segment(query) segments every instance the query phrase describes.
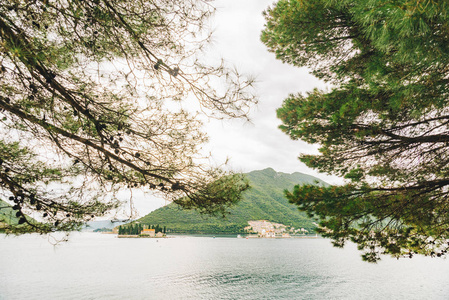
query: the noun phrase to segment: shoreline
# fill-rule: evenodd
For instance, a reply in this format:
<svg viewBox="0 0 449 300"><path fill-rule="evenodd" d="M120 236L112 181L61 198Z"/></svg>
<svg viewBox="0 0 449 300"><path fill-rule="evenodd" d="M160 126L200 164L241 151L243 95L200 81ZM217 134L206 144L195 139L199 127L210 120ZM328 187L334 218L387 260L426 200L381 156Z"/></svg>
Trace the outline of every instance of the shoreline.
<svg viewBox="0 0 449 300"><path fill-rule="evenodd" d="M312 239L323 238L319 235L308 235L294 236L284 237L280 236L276 237L263 237L255 235L251 235L229 234L215 234L217 235L211 234L181 234L183 233L178 234L174 233L175 234L170 234L163 237L155 237L135 235L120 235L116 234L118 238L164 238L187 237L199 237L222 238L226 238L249 239Z"/></svg>
<svg viewBox="0 0 449 300"><path fill-rule="evenodd" d="M156 237L158 236L135 235L120 235L116 234L117 236L117 238L149 238L153 239L154 237L154 239L161 238L168 238L165 234L165 236Z"/></svg>

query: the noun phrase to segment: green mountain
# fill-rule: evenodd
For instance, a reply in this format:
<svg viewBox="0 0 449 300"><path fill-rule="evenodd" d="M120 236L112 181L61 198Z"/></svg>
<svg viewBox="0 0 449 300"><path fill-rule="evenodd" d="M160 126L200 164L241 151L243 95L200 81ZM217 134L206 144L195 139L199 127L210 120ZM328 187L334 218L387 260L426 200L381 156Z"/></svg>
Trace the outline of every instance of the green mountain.
<svg viewBox="0 0 449 300"><path fill-rule="evenodd" d="M27 226L25 225L26 224L17 226L19 219L16 215L17 211L13 210L12 206L6 202L2 200L0 200L0 232L4 232L8 225L15 225L17 229L21 227L19 226ZM32 218L28 216L25 217L31 222L38 222Z"/></svg>
<svg viewBox="0 0 449 300"><path fill-rule="evenodd" d="M298 184L317 184L327 186L325 182L315 177L297 172L292 174L280 173L270 168L263 170L250 172L246 174L252 188L245 193L242 201L232 208L229 215L225 218L202 215L194 211L180 209L176 204L170 204L156 210L136 221L146 224L165 226L172 232L183 233L209 233L213 234L224 233L242 233L244 227L248 226L248 221L253 220L265 220L276 223L279 223L297 228L304 228L312 232L315 227L312 220L303 213L299 211L295 205L289 203L284 196L284 190L289 189Z"/></svg>
<svg viewBox="0 0 449 300"><path fill-rule="evenodd" d="M0 200L0 223L11 224L16 224L18 223L18 219L15 215L16 213L17 212L13 210L11 205L2 200Z"/></svg>

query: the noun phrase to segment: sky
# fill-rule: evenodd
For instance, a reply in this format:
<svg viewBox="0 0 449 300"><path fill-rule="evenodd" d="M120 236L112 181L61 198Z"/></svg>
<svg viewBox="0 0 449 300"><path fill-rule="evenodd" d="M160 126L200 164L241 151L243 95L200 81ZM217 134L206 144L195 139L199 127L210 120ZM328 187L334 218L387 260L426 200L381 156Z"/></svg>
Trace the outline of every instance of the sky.
<svg viewBox="0 0 449 300"><path fill-rule="evenodd" d="M247 172L264 169L270 167L279 172L290 173L299 172L315 176L331 184L342 183L341 179L319 173L307 167L298 160L299 153L305 153L310 154L317 153L318 146L292 140L277 127L282 123L276 117L276 109L280 107L284 99L291 93L303 93L316 88L324 89L328 87L325 83L312 76L306 68L300 68L285 64L275 58L274 54L269 52L259 39L265 22L262 12L272 4L273 0L217 0L212 3L217 9L215 15L211 21L211 27L214 32L210 52L215 57L221 57L241 72L256 77L256 93L259 98L259 104L252 109L249 122L242 120L226 120L222 121L213 119L206 122L205 129L210 138L210 143L204 148L210 150L218 165L229 158L229 167L236 172ZM165 200L151 199L141 194L136 194L134 200L135 207L141 216L165 204Z"/></svg>
<svg viewBox="0 0 449 300"><path fill-rule="evenodd" d="M256 86L256 92L259 97L259 104L255 107L250 115L251 123L240 120L211 121L206 128L210 136L213 155L222 158L228 155L235 170L246 172L271 167L277 171L290 173L295 172L302 172L314 175L319 174L307 168L297 158L299 153L316 153L317 146L310 145L300 141L293 141L277 127L282 123L276 117L276 109L280 107L283 101L289 94L309 91L316 87L325 88L325 84L309 74L307 69L294 67L283 63L275 58L274 54L269 52L259 39L265 22L262 13L273 1L261 0L246 0L236 1L222 0L214 2L217 9L213 24L214 36L212 52L218 53L227 61L236 66L239 71L254 76L257 82Z"/></svg>

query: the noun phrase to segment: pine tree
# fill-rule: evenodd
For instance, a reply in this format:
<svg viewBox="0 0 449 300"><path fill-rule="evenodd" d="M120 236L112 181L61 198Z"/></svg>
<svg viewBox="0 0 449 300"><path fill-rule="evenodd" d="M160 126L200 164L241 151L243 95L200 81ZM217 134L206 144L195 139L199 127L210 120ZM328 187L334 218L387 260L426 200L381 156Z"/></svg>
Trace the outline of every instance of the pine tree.
<svg viewBox="0 0 449 300"><path fill-rule="evenodd" d="M443 256L447 253L449 233L449 158L448 154L449 128L448 99L449 91L449 3L445 1L383 1L281 0L265 12L267 22L261 39L278 59L290 64L309 67L316 76L331 83L333 87L328 91L315 90L309 93L289 96L277 113L283 124L279 127L292 138L320 145L320 155L302 154L300 160L310 167L346 178L347 184L328 188L313 186L298 186L286 195L289 200L311 216L320 217L321 233L333 239L336 246L343 246L348 239L358 243L360 248L366 251L362 258L375 262L383 252L397 257L416 253Z"/></svg>
<svg viewBox="0 0 449 300"><path fill-rule="evenodd" d="M247 111L254 101L251 82L222 64L208 65L201 59L201 52L211 36L204 26L214 10L207 1L195 0L180 1L170 0L141 1L109 0L39 0L35 1L13 0L0 3L0 188L7 201L16 202L15 209L19 214L35 214L43 222L35 224L22 217L25 226L9 226L11 232L32 231L47 232L80 228L82 223L119 206L116 195L119 190L141 188L160 194L186 208L195 208L206 213L223 213L227 207L240 199L240 193L248 187L240 175L226 172L216 168L205 168L199 146L207 140L199 119L176 103L185 102L189 95L196 96L203 115L220 118L247 118Z"/></svg>

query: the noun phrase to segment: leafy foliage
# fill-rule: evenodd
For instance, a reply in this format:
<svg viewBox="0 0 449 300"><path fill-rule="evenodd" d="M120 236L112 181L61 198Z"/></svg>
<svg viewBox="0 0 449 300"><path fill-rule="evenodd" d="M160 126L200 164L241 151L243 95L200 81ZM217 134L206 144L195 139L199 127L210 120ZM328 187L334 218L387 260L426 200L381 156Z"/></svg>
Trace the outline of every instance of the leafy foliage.
<svg viewBox="0 0 449 300"><path fill-rule="evenodd" d="M238 176L231 176L217 168L207 166L208 158L201 154L200 145L208 140L197 114L222 118L246 117L250 105L256 101L251 89L252 82L230 70L222 63L207 65L202 62L202 51L211 36L204 25L214 10L207 1L195 0L178 1L170 0L143 1L101 0L46 0L30 1L14 0L0 3L0 136L2 151L0 171L0 190L5 201L16 200L17 212L34 213L41 222L30 226L40 232L75 229L83 222L117 207L116 194L122 189L143 188L164 195L171 200L182 198L186 200L178 204L210 212L223 212L227 206L237 202L246 186L238 183ZM214 184L219 178L229 193L216 193L219 189ZM61 192L56 191L57 183L62 185ZM188 112L186 106L199 107Z"/></svg>
<svg viewBox="0 0 449 300"><path fill-rule="evenodd" d="M298 187L287 195L289 200L311 215L320 215L323 234L334 239L340 247L350 238L366 251L364 259L375 262L383 252L396 256L420 254L444 256L448 247L447 240L449 233L448 169L447 142L449 138L448 92L449 60L449 7L446 1L386 1L382 0L356 1L349 0L339 1L328 0L310 1L282 0L265 12L267 23L261 39L280 60L294 65L310 67L315 75L331 83L334 87L327 92L315 90L305 95L290 95L277 112L283 123L280 128L292 138L321 144L320 155L301 155L301 161L318 170L347 178L351 182L344 186L320 188L310 186Z"/></svg>
<svg viewBox="0 0 449 300"><path fill-rule="evenodd" d="M137 221L146 224L163 224L173 232L184 233L208 233L212 234L225 233L242 233L250 220L267 220L273 222L280 223L297 228L304 228L310 231L315 230L315 226L310 218L306 217L304 213L299 212L296 207L290 204L284 196L284 190L291 188L296 184L300 183L305 184L320 184L320 186L326 186L326 184L320 180L311 176L299 173L287 174L283 173L279 173L270 168L259 171L255 171L245 174L246 177L249 181L251 188L243 194L243 199L229 211L225 218L202 215L195 211L188 211L182 210L174 204L170 204L154 211Z"/></svg>

